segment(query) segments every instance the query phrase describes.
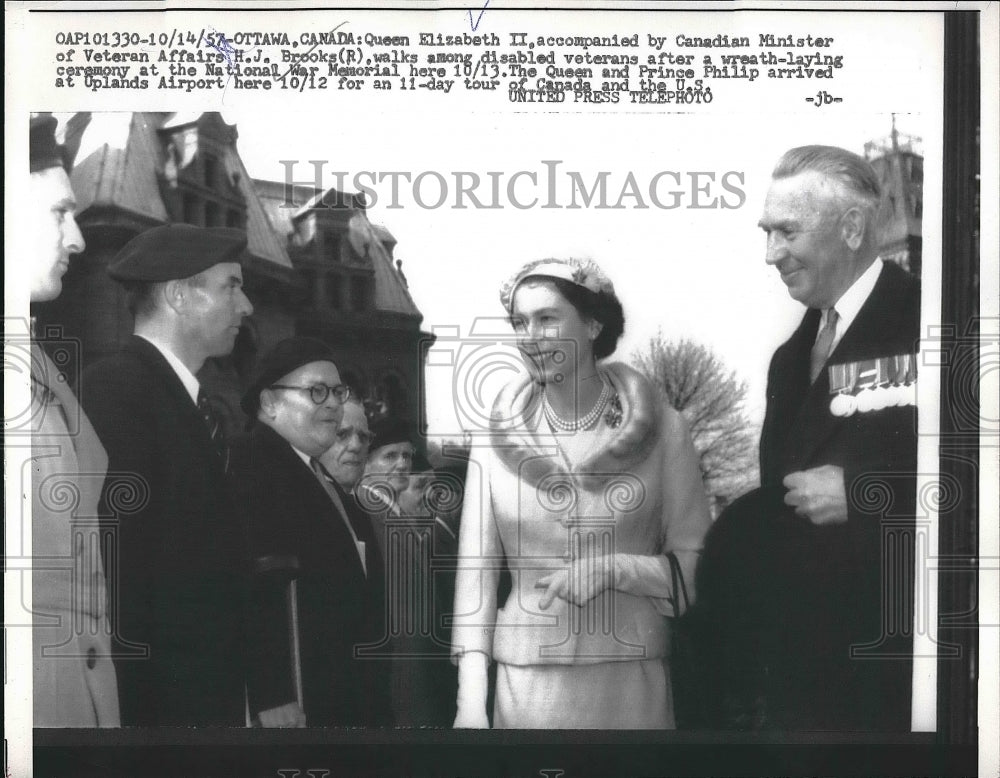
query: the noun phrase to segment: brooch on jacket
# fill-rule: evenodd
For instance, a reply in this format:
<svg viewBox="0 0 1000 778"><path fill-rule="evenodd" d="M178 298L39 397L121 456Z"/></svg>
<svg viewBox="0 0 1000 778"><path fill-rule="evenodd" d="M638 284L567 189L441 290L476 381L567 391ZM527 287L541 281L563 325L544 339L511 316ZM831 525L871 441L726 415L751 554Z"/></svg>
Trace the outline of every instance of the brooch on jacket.
<svg viewBox="0 0 1000 778"><path fill-rule="evenodd" d="M623 418L623 409L619 395L615 391L610 398L608 405L608 409L604 416L604 421L608 428L612 429L616 429L621 425Z"/></svg>
<svg viewBox="0 0 1000 778"><path fill-rule="evenodd" d="M857 413L868 413L891 407L916 405L916 387L917 371L915 354L896 355L829 366L828 370L831 398L830 409L832 415L845 418Z"/></svg>

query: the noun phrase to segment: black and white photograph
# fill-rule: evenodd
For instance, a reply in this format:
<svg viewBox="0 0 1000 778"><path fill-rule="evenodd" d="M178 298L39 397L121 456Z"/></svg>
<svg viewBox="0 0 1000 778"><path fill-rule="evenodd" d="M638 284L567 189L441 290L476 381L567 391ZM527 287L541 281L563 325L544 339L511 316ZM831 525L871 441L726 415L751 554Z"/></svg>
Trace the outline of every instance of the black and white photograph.
<svg viewBox="0 0 1000 778"><path fill-rule="evenodd" d="M7 776L175 776L998 775L998 438L997 7L990 4L527 3L480 0L466 6L267 3L7 3L4 400L5 500L5 767Z"/></svg>

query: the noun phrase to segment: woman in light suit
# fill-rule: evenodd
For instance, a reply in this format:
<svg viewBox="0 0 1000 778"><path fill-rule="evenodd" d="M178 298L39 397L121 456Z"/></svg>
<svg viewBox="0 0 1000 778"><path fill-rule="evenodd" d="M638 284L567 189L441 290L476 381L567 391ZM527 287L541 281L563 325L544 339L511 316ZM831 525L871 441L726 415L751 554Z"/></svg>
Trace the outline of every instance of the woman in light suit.
<svg viewBox="0 0 1000 778"><path fill-rule="evenodd" d="M33 687L33 718L35 727L107 727L120 725L117 683L113 664L105 582L99 538L97 506L107 467L107 453L60 371L39 346L31 344L32 515ZM54 140L56 120L49 115L31 119L30 154L30 195L37 222L32 225L36 245L31 267L31 302L58 298L71 255L83 251L85 243L73 215L75 200L64 165L64 151Z"/></svg>
<svg viewBox="0 0 1000 778"><path fill-rule="evenodd" d="M490 660L498 663L493 725L498 728L673 728L674 722L667 657L673 597L668 553L675 554L692 596L695 566L710 519L695 452L684 420L642 376L624 364L599 362L612 354L625 325L622 310L611 283L593 261L543 260L526 264L501 290L501 300L510 317L527 371L503 389L494 406L489 440L473 445L461 523L452 653L460 668L456 727L487 727L487 671ZM505 603L497 603L497 584L504 561L511 572L512 590Z"/></svg>

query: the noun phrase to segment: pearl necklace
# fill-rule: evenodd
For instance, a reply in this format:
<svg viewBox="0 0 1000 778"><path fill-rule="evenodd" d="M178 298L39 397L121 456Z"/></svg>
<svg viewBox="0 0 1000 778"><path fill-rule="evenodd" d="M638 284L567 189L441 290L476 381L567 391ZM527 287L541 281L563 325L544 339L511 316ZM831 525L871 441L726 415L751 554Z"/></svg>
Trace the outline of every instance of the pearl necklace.
<svg viewBox="0 0 1000 778"><path fill-rule="evenodd" d="M553 428L565 432L572 432L591 429L600 417L612 393L611 385L602 378L603 388L598 400L587 415L574 421L567 421L558 416L549 403L547 395L544 399L543 406L546 419Z"/></svg>

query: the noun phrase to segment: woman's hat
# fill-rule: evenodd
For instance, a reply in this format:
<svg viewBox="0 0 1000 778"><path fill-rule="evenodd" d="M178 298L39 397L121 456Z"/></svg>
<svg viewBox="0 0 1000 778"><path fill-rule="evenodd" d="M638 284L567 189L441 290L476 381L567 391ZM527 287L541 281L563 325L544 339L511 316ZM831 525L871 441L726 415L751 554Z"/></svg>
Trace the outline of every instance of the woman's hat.
<svg viewBox="0 0 1000 778"><path fill-rule="evenodd" d="M556 259L550 258L528 262L500 286L500 300L505 309L511 314L514 294L519 284L532 277L548 277L564 280L587 289L595 294L603 293L615 296L614 286L610 280L593 260L570 259Z"/></svg>
<svg viewBox="0 0 1000 778"><path fill-rule="evenodd" d="M417 433L408 422L402 419L390 416L386 416L375 422L371 427L372 439L369 450L372 454L380 447L392 444L406 442L410 443L416 447Z"/></svg>

